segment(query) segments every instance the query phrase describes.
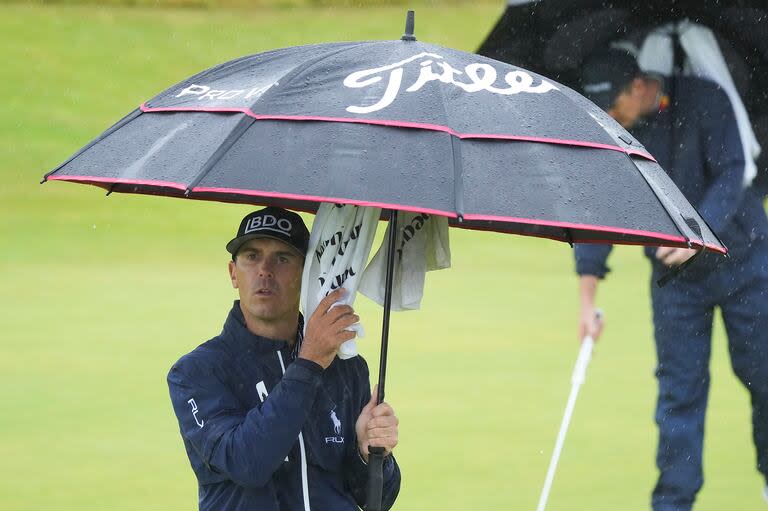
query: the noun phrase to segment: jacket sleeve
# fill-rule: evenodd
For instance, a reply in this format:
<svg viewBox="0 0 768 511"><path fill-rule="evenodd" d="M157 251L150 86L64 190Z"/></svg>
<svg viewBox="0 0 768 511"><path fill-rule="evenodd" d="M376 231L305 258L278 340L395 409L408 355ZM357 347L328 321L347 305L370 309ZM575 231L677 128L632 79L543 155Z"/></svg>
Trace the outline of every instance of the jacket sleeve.
<svg viewBox="0 0 768 511"><path fill-rule="evenodd" d="M368 466L363 460L358 451L356 436L348 450L344 470L345 480L347 487L360 508L364 509L367 498L368 472ZM382 511L389 510L393 505L399 493L401 480L400 470L394 455L390 454L384 458L383 467ZM358 408L359 412L370 401L371 393L367 364L362 357L358 356L360 360L359 383L363 389L361 401Z"/></svg>
<svg viewBox="0 0 768 511"><path fill-rule="evenodd" d="M744 155L736 119L727 95L718 89L713 89L700 118L702 128L699 136L705 152L705 161L710 174L710 183L698 210L716 234L721 235L740 206L744 195L745 187L743 182L745 166Z"/></svg>
<svg viewBox="0 0 768 511"><path fill-rule="evenodd" d="M299 359L290 364L282 378L260 406L247 410L210 368L193 360L182 360L169 371L168 380L171 399L180 425L181 434L209 469L226 477L237 484L248 487L261 487L267 484L296 441L300 430L307 418L321 380L322 368L312 362Z"/></svg>
<svg viewBox="0 0 768 511"><path fill-rule="evenodd" d="M605 264L613 246L609 244L574 244L574 254L576 266L576 271L578 275L592 275L602 279L610 272L610 268Z"/></svg>

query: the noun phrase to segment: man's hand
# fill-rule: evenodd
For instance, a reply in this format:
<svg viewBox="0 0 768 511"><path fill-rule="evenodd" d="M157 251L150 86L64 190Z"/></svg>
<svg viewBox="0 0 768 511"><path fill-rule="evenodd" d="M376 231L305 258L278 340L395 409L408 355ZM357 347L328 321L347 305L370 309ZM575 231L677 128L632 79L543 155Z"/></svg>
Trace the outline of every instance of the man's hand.
<svg viewBox="0 0 768 511"><path fill-rule="evenodd" d="M341 300L346 292L343 288L339 288L326 296L318 305L308 322L305 336L299 354L299 358L307 359L317 363L325 369L332 363L341 344L355 337L356 333L346 329L360 320L354 312L353 308L348 305L340 305L330 308L333 304Z"/></svg>
<svg viewBox="0 0 768 511"><path fill-rule="evenodd" d="M596 308L594 303L599 279L595 276L589 275L582 275L580 278L580 308L579 331L579 339L581 342L588 334L595 342L600 338L604 325L602 319L598 317Z"/></svg>
<svg viewBox="0 0 768 511"><path fill-rule="evenodd" d="M358 449L364 460L368 463L368 446L383 447L385 451L385 456L389 455L398 442L398 420L391 406L384 402L376 406L377 392L377 387L374 387L371 399L362 410L356 422L356 429Z"/></svg>
<svg viewBox="0 0 768 511"><path fill-rule="evenodd" d="M597 341L601 335L604 327L602 316L598 313L597 309L593 306L586 307L582 305L579 329L579 337L582 341L587 335L591 337L593 341Z"/></svg>
<svg viewBox="0 0 768 511"><path fill-rule="evenodd" d="M679 266L695 255L697 251L695 249L666 247L659 247L656 252L656 258L664 264L669 267Z"/></svg>

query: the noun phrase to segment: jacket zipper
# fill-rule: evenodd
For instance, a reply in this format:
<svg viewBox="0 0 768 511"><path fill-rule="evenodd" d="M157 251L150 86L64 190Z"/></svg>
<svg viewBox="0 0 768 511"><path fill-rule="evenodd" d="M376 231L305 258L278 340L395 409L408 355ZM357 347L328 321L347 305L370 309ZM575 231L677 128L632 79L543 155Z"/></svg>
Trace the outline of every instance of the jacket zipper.
<svg viewBox="0 0 768 511"><path fill-rule="evenodd" d="M306 454L303 436L302 432L300 430L298 437L300 450L301 464L301 472L304 508L305 511L311 511L309 499L308 478ZM285 367L281 353L278 349L277 354L283 376L285 373Z"/></svg>

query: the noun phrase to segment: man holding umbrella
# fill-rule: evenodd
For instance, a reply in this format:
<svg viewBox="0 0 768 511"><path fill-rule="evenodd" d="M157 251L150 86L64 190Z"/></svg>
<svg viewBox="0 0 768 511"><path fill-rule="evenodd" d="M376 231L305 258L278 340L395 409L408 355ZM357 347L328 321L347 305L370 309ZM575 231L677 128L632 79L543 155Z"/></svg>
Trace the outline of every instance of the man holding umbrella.
<svg viewBox="0 0 768 511"><path fill-rule="evenodd" d="M303 318L298 310L302 271L310 235L299 215L280 208L270 207L251 213L243 219L235 237L225 246L232 256L228 266L232 285L240 293L224 324L222 333L181 358L167 375L171 397L188 457L199 482L199 505L201 510L234 510L257 509L265 511L355 510L366 501L368 446L385 448L382 509L390 509L400 489L400 471L391 451L397 443L398 421L390 405L372 400L366 362L359 356L344 361L335 356L340 345L356 334L347 329L360 320L349 305L331 306L341 300L344 289L337 289L323 299L310 319L303 337Z"/></svg>
<svg viewBox="0 0 768 511"><path fill-rule="evenodd" d="M709 384L709 363L714 308L719 306L727 330L732 368L751 395L754 441L757 451L757 468L768 481L768 220L758 193L743 184L744 159L735 118L727 96L714 84L700 79L674 76L676 94L670 109L658 112L662 79L640 72L634 56L624 49L611 48L595 54L583 65L582 78L584 94L635 135L659 162L730 250L730 258L720 260L702 254L663 288L652 284L653 319L658 360L657 373L659 390L656 419L659 429L657 461L660 475L651 500L654 511L689 511L703 482L702 453L704 422ZM605 263L612 246L576 245L576 268L580 278L581 313L580 334L598 338L601 326L594 324L594 301L598 283L609 271ZM683 248L645 248L651 263L654 282L695 255L695 250ZM763 490L768 501L768 487Z"/></svg>

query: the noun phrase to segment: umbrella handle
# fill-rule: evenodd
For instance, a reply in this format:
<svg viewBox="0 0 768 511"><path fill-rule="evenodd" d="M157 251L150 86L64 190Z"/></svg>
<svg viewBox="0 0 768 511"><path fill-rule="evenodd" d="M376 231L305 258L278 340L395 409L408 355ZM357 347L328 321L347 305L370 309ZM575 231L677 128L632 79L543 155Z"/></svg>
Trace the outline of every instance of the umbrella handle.
<svg viewBox="0 0 768 511"><path fill-rule="evenodd" d="M381 511L382 505L383 475L383 469L384 447L369 447L368 468L369 472L367 492L367 500L365 508L366 511Z"/></svg>

